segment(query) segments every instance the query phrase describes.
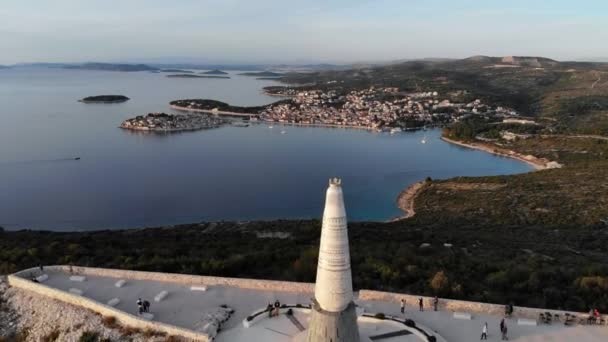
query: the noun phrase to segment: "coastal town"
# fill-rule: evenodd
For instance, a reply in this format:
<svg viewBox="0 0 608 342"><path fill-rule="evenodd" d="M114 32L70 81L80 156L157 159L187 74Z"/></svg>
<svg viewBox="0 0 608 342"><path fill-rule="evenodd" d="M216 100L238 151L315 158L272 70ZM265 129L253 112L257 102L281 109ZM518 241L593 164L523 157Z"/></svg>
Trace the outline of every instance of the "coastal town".
<svg viewBox="0 0 608 342"><path fill-rule="evenodd" d="M139 116L126 120L121 123L120 128L132 130L159 132L163 133L205 129L212 128L216 128L227 122L225 120L216 116L209 115L195 114L174 115L163 113L150 113L145 116Z"/></svg>
<svg viewBox="0 0 608 342"><path fill-rule="evenodd" d="M372 87L360 90L353 90L344 94L334 90L323 91L319 90L296 91L292 88L286 87L274 87L273 95L291 96L291 100L269 105L259 115L261 121L293 124L331 126L376 129L406 130L434 126L440 126L476 115L506 118L518 117L518 113L509 108L485 103L478 99L468 102L454 102L435 91L408 93L400 92L398 88L378 88Z"/></svg>
<svg viewBox="0 0 608 342"><path fill-rule="evenodd" d="M527 123L515 110L503 106L486 103L479 99L468 101L456 101L454 94L442 95L436 91L416 92L401 92L398 88L392 87L379 88L373 87L352 91L311 89L305 90L288 87L275 87L263 89L267 95L286 97L286 99L265 106L245 107L232 106L219 101L204 99L188 99L171 101L171 108L187 112L197 112L229 116L244 117L252 121L288 124L370 129L371 130L384 130L393 132L431 127L440 127L475 116L494 119L492 121L517 122Z"/></svg>

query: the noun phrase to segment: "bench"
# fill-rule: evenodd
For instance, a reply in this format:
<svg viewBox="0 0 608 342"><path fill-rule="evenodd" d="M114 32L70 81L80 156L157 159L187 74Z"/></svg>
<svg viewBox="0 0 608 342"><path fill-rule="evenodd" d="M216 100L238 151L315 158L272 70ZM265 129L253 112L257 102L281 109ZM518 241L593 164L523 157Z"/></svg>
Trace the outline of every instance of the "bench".
<svg viewBox="0 0 608 342"><path fill-rule="evenodd" d="M120 280L115 283L115 287L120 288L121 288L125 285L126 281L121 279L122 280Z"/></svg>
<svg viewBox="0 0 608 342"><path fill-rule="evenodd" d="M40 283L44 282L49 279L49 276L47 274L43 274L35 278L37 282L38 281Z"/></svg>
<svg viewBox="0 0 608 342"><path fill-rule="evenodd" d="M205 286L191 286L190 289L192 291L200 291L204 292L207 291L207 287Z"/></svg>
<svg viewBox="0 0 608 342"><path fill-rule="evenodd" d="M519 318L517 321L518 326L519 325L526 326L537 326L538 324L537 320L531 319Z"/></svg>
<svg viewBox="0 0 608 342"><path fill-rule="evenodd" d="M82 292L84 291L76 288L71 288L70 287L69 292L76 295L82 296L84 292Z"/></svg>
<svg viewBox="0 0 608 342"><path fill-rule="evenodd" d="M454 312L453 314L453 318L458 319L467 320L471 320L472 318L471 314L470 313L458 312Z"/></svg>
<svg viewBox="0 0 608 342"><path fill-rule="evenodd" d="M120 303L120 299L116 298L114 298L112 299L107 302L108 307L109 306L114 307Z"/></svg>
<svg viewBox="0 0 608 342"><path fill-rule="evenodd" d="M86 281L86 276L70 276L70 281L78 282L82 282Z"/></svg>
<svg viewBox="0 0 608 342"><path fill-rule="evenodd" d="M154 297L155 302L159 302L163 300L163 299L167 297L168 293L169 292L165 290L161 292Z"/></svg>

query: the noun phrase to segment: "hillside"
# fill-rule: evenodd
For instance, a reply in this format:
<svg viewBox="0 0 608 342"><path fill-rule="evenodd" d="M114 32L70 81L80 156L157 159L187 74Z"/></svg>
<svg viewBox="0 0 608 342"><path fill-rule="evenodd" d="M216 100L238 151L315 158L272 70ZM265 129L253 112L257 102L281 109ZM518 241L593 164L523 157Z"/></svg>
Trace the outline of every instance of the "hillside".
<svg viewBox="0 0 608 342"><path fill-rule="evenodd" d="M436 91L448 95L457 93L470 99L477 98L514 108L523 114L567 122L560 129L575 132L599 134L608 131L608 110L605 101L608 96L608 64L585 62L558 62L547 58L537 57L500 57L475 56L460 60L420 60L367 68L342 71L325 71L310 73L288 73L281 80L292 85L305 84L310 87L327 88L359 88L372 86L385 87L398 87L403 92ZM579 108L583 110L574 114Z"/></svg>

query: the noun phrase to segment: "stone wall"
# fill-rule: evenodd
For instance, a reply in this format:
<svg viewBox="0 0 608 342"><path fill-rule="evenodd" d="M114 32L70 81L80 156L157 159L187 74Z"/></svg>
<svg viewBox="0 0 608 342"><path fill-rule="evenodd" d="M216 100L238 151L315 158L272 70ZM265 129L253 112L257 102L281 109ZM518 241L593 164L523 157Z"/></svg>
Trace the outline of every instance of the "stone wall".
<svg viewBox="0 0 608 342"><path fill-rule="evenodd" d="M506 308L503 304L496 304L464 301L439 298L439 310L446 311L485 314L503 316ZM405 299L408 306L418 306L418 299L423 298L425 310L432 310L433 304L433 298L413 295L366 290L360 290L358 300L393 302L398 306L402 298ZM588 313L577 312L523 307L514 306L513 316L516 317L537 319L540 313L550 312L552 314L559 314L562 320L566 313L573 314L579 317L587 317ZM603 318L608 318L608 315L604 315Z"/></svg>
<svg viewBox="0 0 608 342"><path fill-rule="evenodd" d="M180 274L136 271L73 266L71 270L73 274L140 280L146 280L173 283L189 286L223 286L254 290L305 293L314 293L314 284L310 283L303 283L265 280L203 276ZM46 266L45 269L58 270L63 272L70 273L70 267L71 266ZM16 273L16 275L25 275L28 270Z"/></svg>
<svg viewBox="0 0 608 342"><path fill-rule="evenodd" d="M29 269L18 273L22 275L15 274L8 276L8 281L11 286L36 293L54 299L91 310L105 316L113 316L123 325L138 328L144 330L148 329L163 332L169 335L175 335L185 337L196 341L207 342L211 341L206 334L194 332L194 331L154 321L148 321L120 310L105 305L88 298L76 295L49 287L40 283L36 283L21 277L24 275L35 273L37 269Z"/></svg>

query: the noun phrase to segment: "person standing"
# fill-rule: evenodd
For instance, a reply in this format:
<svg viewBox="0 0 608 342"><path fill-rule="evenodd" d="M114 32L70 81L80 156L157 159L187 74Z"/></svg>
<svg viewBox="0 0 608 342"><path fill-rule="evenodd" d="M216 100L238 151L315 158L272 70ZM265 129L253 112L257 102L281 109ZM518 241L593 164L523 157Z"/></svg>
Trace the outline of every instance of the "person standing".
<svg viewBox="0 0 608 342"><path fill-rule="evenodd" d="M434 299L433 303L434 305L434 311L437 311L438 309L438 301L439 301L437 296L435 296Z"/></svg>
<svg viewBox="0 0 608 342"><path fill-rule="evenodd" d="M424 311L424 308L423 299L421 296L419 299L419 311L422 311L420 312Z"/></svg>
<svg viewBox="0 0 608 342"><path fill-rule="evenodd" d="M506 324L504 324L502 332L502 340L508 340L508 336L507 335L508 329Z"/></svg>
<svg viewBox="0 0 608 342"><path fill-rule="evenodd" d="M138 306L138 314L140 315L142 314L144 310L143 309L143 303L141 299L142 298L138 298L137 302L136 302Z"/></svg>
<svg viewBox="0 0 608 342"><path fill-rule="evenodd" d="M502 333L505 327L505 322L504 318L503 318L500 323L500 329L501 333Z"/></svg>
<svg viewBox="0 0 608 342"><path fill-rule="evenodd" d="M150 302L149 302L146 300L143 301L143 306L144 312L148 313L149 311L150 306Z"/></svg>
<svg viewBox="0 0 608 342"><path fill-rule="evenodd" d="M481 339L479 340L487 340L488 326L487 322L486 321L482 329Z"/></svg>
<svg viewBox="0 0 608 342"><path fill-rule="evenodd" d="M400 308L401 313L404 314L405 312L405 300L403 299L401 299Z"/></svg>

